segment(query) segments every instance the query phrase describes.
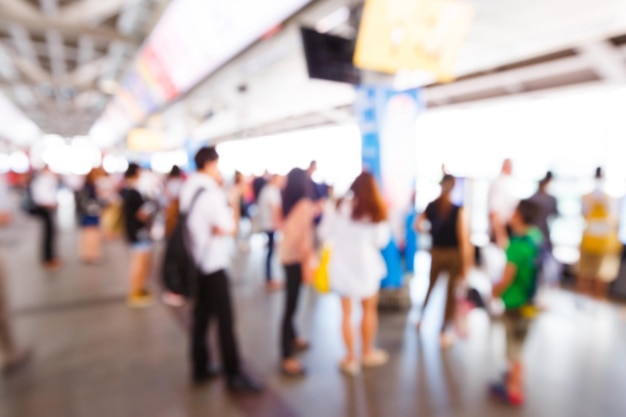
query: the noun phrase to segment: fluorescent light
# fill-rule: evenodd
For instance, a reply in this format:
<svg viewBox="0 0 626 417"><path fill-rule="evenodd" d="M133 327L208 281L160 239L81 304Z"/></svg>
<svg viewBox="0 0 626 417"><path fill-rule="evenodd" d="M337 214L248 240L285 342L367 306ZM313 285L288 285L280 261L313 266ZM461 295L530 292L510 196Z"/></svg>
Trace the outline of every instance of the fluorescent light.
<svg viewBox="0 0 626 417"><path fill-rule="evenodd" d="M27 173L30 167L30 163L27 155L22 151L13 151L10 156L10 166L11 170L17 173Z"/></svg>
<svg viewBox="0 0 626 417"><path fill-rule="evenodd" d="M343 6L318 21L315 27L317 31L321 33L325 33L330 31L347 22L350 16L350 11L347 6Z"/></svg>

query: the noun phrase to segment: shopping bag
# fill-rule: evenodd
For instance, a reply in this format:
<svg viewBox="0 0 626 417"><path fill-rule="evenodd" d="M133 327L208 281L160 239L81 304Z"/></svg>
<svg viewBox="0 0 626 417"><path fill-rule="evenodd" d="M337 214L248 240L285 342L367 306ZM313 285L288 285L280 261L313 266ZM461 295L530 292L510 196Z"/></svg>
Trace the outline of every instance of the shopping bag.
<svg viewBox="0 0 626 417"><path fill-rule="evenodd" d="M330 293L330 282L329 275L328 271L331 253L330 247L328 245L324 245L321 250L319 263L314 271L313 280L313 285L314 289L321 293Z"/></svg>

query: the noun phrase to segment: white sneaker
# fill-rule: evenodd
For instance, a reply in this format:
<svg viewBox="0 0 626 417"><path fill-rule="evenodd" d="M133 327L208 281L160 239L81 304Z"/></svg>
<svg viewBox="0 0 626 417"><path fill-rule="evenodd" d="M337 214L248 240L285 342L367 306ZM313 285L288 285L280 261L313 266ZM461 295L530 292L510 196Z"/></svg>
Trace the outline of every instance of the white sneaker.
<svg viewBox="0 0 626 417"><path fill-rule="evenodd" d="M346 374L351 376L355 376L359 374L361 370L360 364L356 361L342 361L339 366L341 371Z"/></svg>
<svg viewBox="0 0 626 417"><path fill-rule="evenodd" d="M161 297L162 302L167 305L173 307L180 307L184 305L185 305L185 298L177 294L169 292L164 292Z"/></svg>
<svg viewBox="0 0 626 417"><path fill-rule="evenodd" d="M374 350L373 352L366 356L362 360L362 365L369 368L381 366L386 364L389 360L389 356L386 351L378 350Z"/></svg>

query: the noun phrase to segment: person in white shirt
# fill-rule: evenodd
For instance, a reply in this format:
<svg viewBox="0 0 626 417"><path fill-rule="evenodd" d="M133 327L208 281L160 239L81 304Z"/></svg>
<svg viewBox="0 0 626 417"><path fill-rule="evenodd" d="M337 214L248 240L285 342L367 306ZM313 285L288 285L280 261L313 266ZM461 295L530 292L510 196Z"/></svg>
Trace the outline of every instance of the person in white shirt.
<svg viewBox="0 0 626 417"><path fill-rule="evenodd" d="M284 286L272 279L272 262L275 246L275 235L277 230L280 229L282 204L281 189L280 184L282 179L277 175L273 175L267 184L262 189L258 201L258 223L260 228L266 235L268 239L268 248L265 266L265 271L266 285L269 290L278 290Z"/></svg>
<svg viewBox="0 0 626 417"><path fill-rule="evenodd" d="M512 181L511 176L513 168L511 159L505 159L502 166L501 174L494 182L489 190L488 199L489 221L492 236L492 241L498 246L503 249L508 246L509 234L509 228L508 223L516 208L519 202L512 192Z"/></svg>
<svg viewBox="0 0 626 417"><path fill-rule="evenodd" d="M216 375L215 369L210 368L210 356L207 341L207 330L211 316L215 315L218 321L221 356L228 386L232 391L256 393L261 391L261 387L242 372L237 342L235 336L229 280L226 271L231 261L232 239L235 235L238 215L237 207L238 201L229 201L221 186L223 182L218 166L219 155L214 147L202 147L195 156L197 172L190 177L182 188L180 199L181 211L187 214L187 225L190 237L190 249L198 269L197 284L195 288L191 338L192 377L195 384L201 384Z"/></svg>
<svg viewBox="0 0 626 417"><path fill-rule="evenodd" d="M53 269L60 267L60 262L56 255L56 229L54 223L54 218L58 204L57 199L57 193L59 185L57 177L47 165L34 179L31 184L32 197L35 207L33 214L41 218L43 227L42 242L42 260L46 268Z"/></svg>
<svg viewBox="0 0 626 417"><path fill-rule="evenodd" d="M340 295L343 315L342 328L343 336L348 354L340 364L340 369L347 374L354 375L360 372L361 365L368 367L380 366L388 361L387 353L373 347L378 325L378 295L381 282L387 274L387 269L381 250L388 244L391 237L391 228L387 220L387 211L373 176L369 173L365 172L359 175L350 188L351 196L340 203L337 210L331 210L325 214L319 229L320 237L331 246L331 256L328 270L331 288ZM363 312L362 319L362 356L358 361L355 350L354 331L352 321L352 300L357 300L361 302Z"/></svg>

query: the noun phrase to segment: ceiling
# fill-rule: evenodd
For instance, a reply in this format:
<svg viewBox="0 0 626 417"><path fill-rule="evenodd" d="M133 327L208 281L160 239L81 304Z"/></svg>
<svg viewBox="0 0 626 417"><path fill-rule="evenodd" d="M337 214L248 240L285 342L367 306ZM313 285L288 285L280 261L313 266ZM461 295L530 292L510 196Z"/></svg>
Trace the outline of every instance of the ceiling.
<svg viewBox="0 0 626 417"><path fill-rule="evenodd" d="M112 96L121 95L118 85L169 2L165 0L0 0L0 91L44 132L70 136L87 134L102 114ZM626 81L625 43L611 41L626 33L626 0L464 0L475 6L475 19L459 54L456 67L457 81L443 85L434 83L433 78L423 73L406 71L394 77L368 74L368 82L384 82L400 87L425 86L425 97L430 107L462 105L505 96L514 96L582 85L623 85ZM347 15L340 10L358 10L363 0L316 0L286 21L278 30L270 32L205 78L188 93L145 120L144 124L166 131L166 148L180 147L186 137L221 140L262 135L309 126L351 121L355 94L352 85L308 79L299 32L299 26L315 27L349 38L357 36L355 13ZM195 6L199 13L211 11Z"/></svg>
<svg viewBox="0 0 626 417"><path fill-rule="evenodd" d="M110 98L116 91L119 81L169 1L165 0L0 0L0 91L45 133L56 134L68 137L87 134L90 128L100 115Z"/></svg>
<svg viewBox="0 0 626 417"><path fill-rule="evenodd" d="M457 82L442 85L434 84L432 78L420 73L406 73L396 77L373 78L373 82L393 83L400 87L427 85L425 95L430 107L475 102L501 96L535 92L543 93L554 88L567 88L584 84L621 85L626 82L626 53L624 45L612 43L609 38L626 34L626 0L467 0L475 6L475 18L458 58L456 69ZM302 125L334 123L350 120L355 96L352 85L309 79L297 28L301 25L314 27L342 6L352 7L361 2L346 0L330 0L317 2L292 19L277 36L259 44L230 63L199 86L185 101L194 137L221 140L256 136L291 130L301 121ZM347 37L356 37L356 29L345 21L329 31Z"/></svg>

